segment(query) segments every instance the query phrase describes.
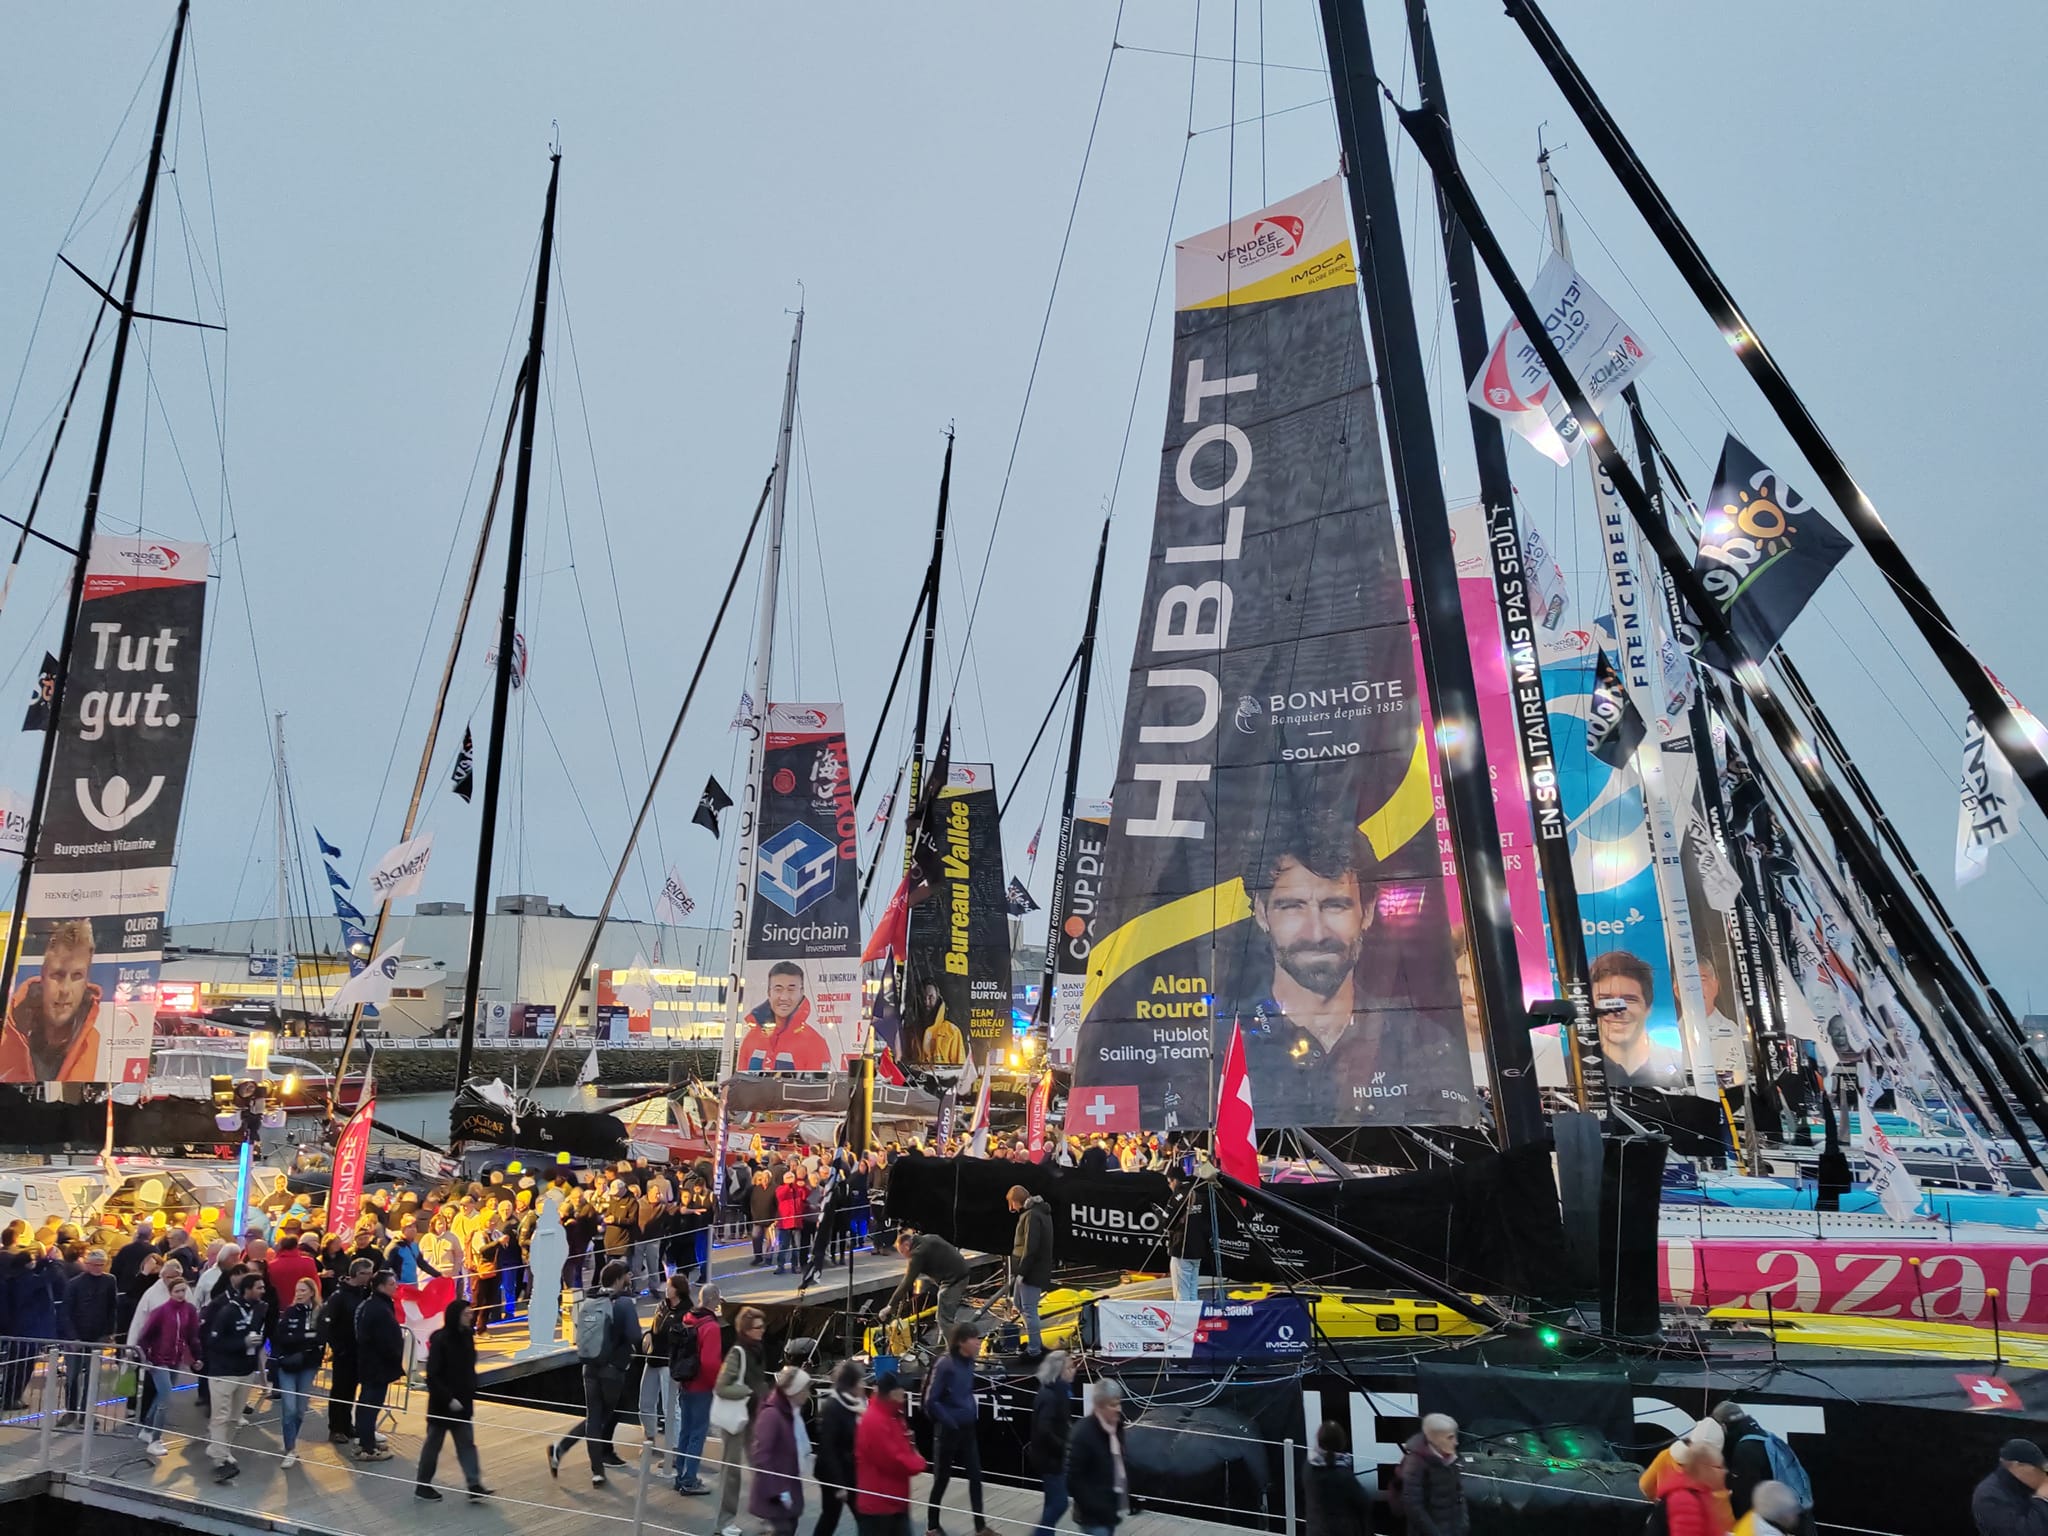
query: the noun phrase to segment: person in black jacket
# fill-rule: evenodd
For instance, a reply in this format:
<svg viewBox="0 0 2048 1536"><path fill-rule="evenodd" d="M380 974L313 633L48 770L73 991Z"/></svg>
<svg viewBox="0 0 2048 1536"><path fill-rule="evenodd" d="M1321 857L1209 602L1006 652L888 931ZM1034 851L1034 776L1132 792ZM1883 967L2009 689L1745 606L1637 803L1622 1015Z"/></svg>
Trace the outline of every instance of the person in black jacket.
<svg viewBox="0 0 2048 1536"><path fill-rule="evenodd" d="M1459 1426L1449 1415L1434 1413L1423 1416L1420 1433L1407 1441L1399 1471L1402 1507L1411 1536L1469 1536L1470 1522L1458 1464Z"/></svg>
<svg viewBox="0 0 2048 1536"><path fill-rule="evenodd" d="M120 1299L119 1285L107 1270L106 1255L100 1249L88 1249L81 1260L81 1270L65 1286L60 1313L63 1337L83 1345L99 1345L116 1340ZM81 1349L68 1355L65 1386L67 1418L78 1418L84 1406L91 1350Z"/></svg>
<svg viewBox="0 0 2048 1536"><path fill-rule="evenodd" d="M251 1392L262 1387L263 1320L265 1313L262 1276L244 1272L234 1280L232 1294L218 1297L206 1312L202 1336L205 1372L212 1384L207 1452L219 1482L229 1481L240 1472L233 1454L234 1434L242 1422L242 1412Z"/></svg>
<svg viewBox="0 0 2048 1536"><path fill-rule="evenodd" d="M324 1310L319 1300L317 1283L311 1276L301 1276L271 1330L271 1361L282 1406L281 1432L284 1450L281 1466L288 1469L298 1463L296 1446L318 1371L325 1355Z"/></svg>
<svg viewBox="0 0 2048 1536"><path fill-rule="evenodd" d="M1035 1358L1043 1352L1042 1328L1039 1316L1040 1297L1051 1282L1054 1263L1055 1226L1050 1208L1043 1197L1030 1194L1022 1185L1011 1186L1005 1198L1009 1209L1018 1216L1012 1248L1012 1276L1015 1295L1022 1317L1022 1342L1025 1355Z"/></svg>
<svg viewBox="0 0 2048 1536"><path fill-rule="evenodd" d="M443 1495L432 1485L443 1441L452 1437L472 1505L493 1493L483 1482L472 1426L477 1381L476 1344L469 1318L470 1303L458 1298L447 1306L441 1329L429 1338L426 1374L428 1396L427 1427L416 1475L415 1497L438 1502Z"/></svg>
<svg viewBox="0 0 2048 1536"><path fill-rule="evenodd" d="M1066 1350L1053 1350L1044 1357L1037 1370L1038 1386L1034 1401L1027 1453L1027 1468L1040 1476L1044 1502L1034 1536L1050 1536L1069 1503L1066 1473L1066 1452L1073 1424L1071 1385L1078 1361Z"/></svg>
<svg viewBox="0 0 2048 1536"><path fill-rule="evenodd" d="M1371 1530L1371 1501L1357 1479L1345 1429L1336 1421L1325 1421L1318 1430L1316 1447L1309 1455L1305 1483L1307 1536L1366 1536Z"/></svg>
<svg viewBox="0 0 2048 1536"><path fill-rule="evenodd" d="M1999 1453L1999 1463L1974 1488L1970 1511L1979 1536L2037 1536L2048 1529L2048 1456L2032 1441L2015 1438L2004 1443Z"/></svg>
<svg viewBox="0 0 2048 1536"><path fill-rule="evenodd" d="M375 1271L370 1291L357 1308L355 1320L356 1369L358 1384L355 1411L356 1462L391 1460L392 1452L378 1439L377 1426L389 1387L405 1374L405 1335L397 1317L395 1298L397 1279L392 1270Z"/></svg>
<svg viewBox="0 0 2048 1536"><path fill-rule="evenodd" d="M1086 1536L1111 1536L1119 1520L1130 1510L1130 1494L1121 1415L1122 1389L1114 1380L1103 1378L1094 1387L1091 1412L1081 1418L1069 1438L1066 1463L1067 1483L1076 1523Z"/></svg>
<svg viewBox="0 0 2048 1536"><path fill-rule="evenodd" d="M819 1514L810 1536L831 1536L839 1524L842 1509L849 1503L856 1485L855 1440L860 1418L866 1407L863 1369L857 1361L843 1359L833 1372L830 1388L819 1401L813 1470L819 1489Z"/></svg>
<svg viewBox="0 0 2048 1536"><path fill-rule="evenodd" d="M337 1445L354 1441L353 1426L354 1402L358 1384L356 1330L356 1313L365 1297L375 1266L371 1260L354 1260L343 1277L327 1290L322 1309L322 1327L331 1355L329 1411L329 1439Z"/></svg>

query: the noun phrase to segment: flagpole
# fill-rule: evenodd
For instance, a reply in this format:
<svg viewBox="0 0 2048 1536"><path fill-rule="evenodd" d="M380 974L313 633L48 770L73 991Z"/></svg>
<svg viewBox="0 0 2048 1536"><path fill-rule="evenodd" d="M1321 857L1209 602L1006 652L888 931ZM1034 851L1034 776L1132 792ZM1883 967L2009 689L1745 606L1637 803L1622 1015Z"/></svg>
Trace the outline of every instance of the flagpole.
<svg viewBox="0 0 2048 1536"><path fill-rule="evenodd" d="M1061 806L1053 880L1048 905L1048 929L1041 991L1034 1014L1033 1025L1049 1025L1056 978L1059 933L1054 928L1065 908L1073 830L1085 733L1085 724L1111 520L1106 516L1102 527L1081 644L1077 655L1078 674Z"/></svg>
<svg viewBox="0 0 2048 1536"><path fill-rule="evenodd" d="M747 526L745 538L661 754L657 762L643 800L615 867L606 893L576 966L571 970L563 1003L559 1008L534 1080L538 1084L543 1078L562 1028L571 1014L583 977L593 963L601 936L668 765L745 566L765 506L776 480L772 470Z"/></svg>
<svg viewBox="0 0 2048 1536"><path fill-rule="evenodd" d="M728 989L720 1063L721 1078L733 1071L747 951L747 931L752 911L752 874L756 851L772 670L771 663L799 371L804 312L798 309L790 349L774 466L769 483L769 529L761 575L759 625L753 664L749 727L752 736L747 774L740 799L740 839L735 864L734 908L730 938Z"/></svg>

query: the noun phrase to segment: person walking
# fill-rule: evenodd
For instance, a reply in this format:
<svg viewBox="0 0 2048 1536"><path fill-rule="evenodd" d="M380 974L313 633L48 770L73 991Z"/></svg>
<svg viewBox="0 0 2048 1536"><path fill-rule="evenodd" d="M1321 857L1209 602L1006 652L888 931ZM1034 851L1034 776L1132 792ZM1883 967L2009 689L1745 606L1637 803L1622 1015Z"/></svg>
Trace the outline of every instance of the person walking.
<svg viewBox="0 0 2048 1536"><path fill-rule="evenodd" d="M705 1284L671 1336L670 1371L676 1392L672 1442L675 1454L674 1492L690 1496L708 1495L712 1490L701 1478L702 1455L709 1427L713 1393L724 1358L716 1288Z"/></svg>
<svg viewBox="0 0 2048 1536"><path fill-rule="evenodd" d="M801 1367L792 1365L782 1368L755 1415L750 1438L749 1457L754 1473L749 1498L749 1512L764 1524L771 1536L792 1536L804 1508L804 1480L798 1448L798 1421L813 1379Z"/></svg>
<svg viewBox="0 0 2048 1536"><path fill-rule="evenodd" d="M1036 1372L1038 1384L1033 1406L1027 1453L1027 1469L1038 1473L1044 1501L1034 1536L1050 1536L1070 1504L1066 1478L1066 1453L1072 1427L1072 1383L1079 1363L1067 1350L1052 1350L1040 1362Z"/></svg>
<svg viewBox="0 0 2048 1536"><path fill-rule="evenodd" d="M908 1396L894 1372L883 1372L875 1379L874 1394L859 1421L855 1438L855 1491L852 1499L858 1536L909 1536L912 1479L926 1469L924 1460L917 1450L907 1422Z"/></svg>
<svg viewBox="0 0 2048 1536"><path fill-rule="evenodd" d="M65 1379L66 1419L74 1421L81 1417L86 1402L89 1368L100 1347L112 1343L117 1335L120 1295L118 1283L108 1271L106 1254L102 1249L86 1249L78 1273L66 1282L60 1312L61 1336L77 1346L66 1355L67 1368Z"/></svg>
<svg viewBox="0 0 2048 1536"><path fill-rule="evenodd" d="M1104 1378L1096 1382L1090 1412L1082 1417L1069 1437L1066 1467L1068 1491L1077 1525L1088 1536L1111 1536L1120 1519L1131 1510L1122 1413L1122 1389L1113 1379Z"/></svg>
<svg viewBox="0 0 2048 1536"><path fill-rule="evenodd" d="M1022 1318L1021 1346L1028 1359L1043 1354L1043 1336L1039 1313L1040 1299L1051 1282L1054 1264L1055 1226L1050 1208L1046 1201L1017 1184L1008 1190L1005 1203L1017 1217L1011 1258L1013 1290Z"/></svg>
<svg viewBox="0 0 2048 1536"><path fill-rule="evenodd" d="M981 1333L972 1322L955 1327L947 1353L934 1365L927 1380L924 1407L933 1424L933 1479L929 1492L927 1510L927 1536L944 1536L941 1519L944 1495L956 1466L967 1476L975 1536L994 1536L985 1519L978 1433L978 1409L974 1395L975 1361L981 1346Z"/></svg>
<svg viewBox="0 0 2048 1536"><path fill-rule="evenodd" d="M1721 1448L1703 1441L1681 1441L1673 1450L1672 1460L1657 1483L1656 1498L1663 1508L1668 1536L1727 1536L1733 1525L1725 1517L1726 1468Z"/></svg>
<svg viewBox="0 0 2048 1536"><path fill-rule="evenodd" d="M1450 1416L1434 1412L1423 1417L1421 1431L1405 1444L1398 1475L1401 1485L1401 1502L1408 1530L1416 1536L1468 1536L1469 1517L1457 1462L1459 1426Z"/></svg>
<svg viewBox="0 0 2048 1536"><path fill-rule="evenodd" d="M617 1413L640 1333L637 1310L631 1295L631 1265L624 1257L608 1260L595 1284L578 1300L573 1316L573 1338L581 1365L586 1413L583 1419L547 1450L550 1476L558 1476L561 1460L579 1438L584 1441L590 1462L592 1487L605 1487L607 1467L626 1465L612 1445Z"/></svg>
<svg viewBox="0 0 2048 1536"><path fill-rule="evenodd" d="M242 1422L242 1411L251 1392L262 1387L263 1315L263 1282L260 1275L245 1272L232 1282L232 1290L209 1310L203 1336L205 1371L212 1382L207 1452L217 1482L224 1483L239 1475L239 1466L233 1455L234 1437Z"/></svg>
<svg viewBox="0 0 2048 1536"><path fill-rule="evenodd" d="M396 1314L396 1275L390 1270L374 1271L369 1290L356 1309L354 1334L357 1387L354 1413L355 1461L365 1463L392 1459L392 1453L377 1427L391 1385L405 1376L405 1332Z"/></svg>
<svg viewBox="0 0 2048 1536"><path fill-rule="evenodd" d="M203 1349L198 1312L190 1299L190 1288L181 1276L176 1276L166 1298L145 1317L137 1345L148 1377L138 1432L151 1459L162 1459L168 1452L164 1437L164 1428L178 1371L186 1369L197 1370L202 1367Z"/></svg>
<svg viewBox="0 0 2048 1536"><path fill-rule="evenodd" d="M720 1496L716 1524L719 1536L743 1536L736 1522L749 1433L767 1384L764 1348L766 1317L758 1308L744 1307L736 1317L734 1344L723 1361L714 1389L714 1398L719 1402L744 1404L745 1424L736 1428L721 1427L721 1469Z"/></svg>
<svg viewBox="0 0 2048 1536"><path fill-rule="evenodd" d="M1770 1479L1756 1484L1750 1491L1750 1508L1736 1523L1734 1536L1811 1536L1812 1512L1804 1504L1797 1491L1785 1483Z"/></svg>
<svg viewBox="0 0 2048 1536"><path fill-rule="evenodd" d="M639 1339L642 1371L638 1392L638 1412L644 1439L656 1448L652 1465L664 1474L669 1470L666 1461L674 1442L677 1413L677 1388L672 1368L674 1349L694 1350L697 1342L695 1328L685 1323L688 1310L688 1282L678 1275L665 1278L654 1318Z"/></svg>
<svg viewBox="0 0 2048 1536"><path fill-rule="evenodd" d="M1779 1481L1792 1489L1795 1499L1801 1502L1812 1493L1810 1479L1789 1443L1764 1428L1744 1407L1731 1397L1716 1406L1711 1416L1722 1428L1729 1510L1738 1523L1751 1509L1756 1488L1768 1481Z"/></svg>
<svg viewBox="0 0 2048 1536"><path fill-rule="evenodd" d="M288 1469L299 1463L296 1447L317 1374L325 1356L324 1312L319 1299L317 1282L310 1274L298 1277L289 1303L274 1325L271 1341L272 1364L281 1401L283 1456L281 1466Z"/></svg>
<svg viewBox="0 0 2048 1536"><path fill-rule="evenodd" d="M1372 1501L1358 1481L1345 1428L1332 1419L1319 1426L1315 1447L1309 1454L1304 1488L1307 1536L1364 1536L1372 1530Z"/></svg>
<svg viewBox="0 0 2048 1536"><path fill-rule="evenodd" d="M1697 1421L1687 1433L1660 1450L1638 1480L1639 1489L1645 1498L1655 1501L1659 1498L1658 1488L1669 1471L1680 1465L1680 1459L1690 1454L1690 1447L1704 1445L1724 1455L1725 1432L1719 1420L1709 1417ZM1736 1520L1724 1476L1715 1491L1717 1531L1732 1531Z"/></svg>
<svg viewBox="0 0 2048 1536"><path fill-rule="evenodd" d="M443 1442L452 1438L471 1504L479 1504L494 1491L484 1485L473 1430L477 1378L475 1334L470 1324L470 1304L459 1298L447 1305L441 1328L429 1338L426 1369L427 1425L415 1478L415 1498L439 1502L443 1497L433 1483Z"/></svg>
<svg viewBox="0 0 2048 1536"><path fill-rule="evenodd" d="M753 1255L750 1267L758 1267L766 1261L765 1248L776 1225L779 1205L775 1186L766 1170L756 1173L749 1188L747 1199L747 1212L750 1223Z"/></svg>
<svg viewBox="0 0 2048 1536"><path fill-rule="evenodd" d="M820 1400L812 1471L819 1486L819 1515L810 1536L832 1536L856 1485L856 1444L859 1422L867 1406L863 1371L859 1363L848 1358L834 1368L829 1387Z"/></svg>
<svg viewBox="0 0 2048 1536"><path fill-rule="evenodd" d="M2048 1536L2048 1458L2037 1443L2017 1438L2006 1441L1999 1451L1999 1463L1974 1488L1970 1511L1978 1536Z"/></svg>

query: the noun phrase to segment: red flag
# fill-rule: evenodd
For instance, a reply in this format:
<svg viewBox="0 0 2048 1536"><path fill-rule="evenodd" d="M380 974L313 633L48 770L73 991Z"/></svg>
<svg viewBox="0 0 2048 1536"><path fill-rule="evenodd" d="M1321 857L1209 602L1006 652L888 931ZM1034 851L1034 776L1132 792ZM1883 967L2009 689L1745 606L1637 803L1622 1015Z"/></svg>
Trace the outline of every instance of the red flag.
<svg viewBox="0 0 2048 1536"><path fill-rule="evenodd" d="M876 1062L875 1071L877 1080L896 1086L905 1086L906 1078L891 1049L885 1044Z"/></svg>
<svg viewBox="0 0 2048 1536"><path fill-rule="evenodd" d="M1221 1075L1216 1115L1215 1148L1217 1161L1222 1171L1249 1185L1257 1186L1260 1181L1260 1167L1257 1149L1252 1097L1247 1071L1240 1024L1234 1028Z"/></svg>
<svg viewBox="0 0 2048 1536"><path fill-rule="evenodd" d="M905 955L909 901L909 878L907 874L893 894L875 927L862 953L861 964L872 963L891 953L899 957Z"/></svg>
<svg viewBox="0 0 2048 1536"><path fill-rule="evenodd" d="M422 1277L418 1284L398 1284L394 1300L401 1325L424 1347L428 1339L443 1326L445 1310L457 1295L456 1281L448 1276Z"/></svg>
<svg viewBox="0 0 2048 1536"><path fill-rule="evenodd" d="M1052 1085L1052 1075L1049 1071L1042 1074L1027 1100L1026 1115L1027 1151L1034 1153L1043 1151Z"/></svg>
<svg viewBox="0 0 2048 1536"><path fill-rule="evenodd" d="M375 1097L365 1097L346 1123L337 1141L334 1158L327 1231L346 1235L353 1232L361 1210L368 1143L375 1106Z"/></svg>

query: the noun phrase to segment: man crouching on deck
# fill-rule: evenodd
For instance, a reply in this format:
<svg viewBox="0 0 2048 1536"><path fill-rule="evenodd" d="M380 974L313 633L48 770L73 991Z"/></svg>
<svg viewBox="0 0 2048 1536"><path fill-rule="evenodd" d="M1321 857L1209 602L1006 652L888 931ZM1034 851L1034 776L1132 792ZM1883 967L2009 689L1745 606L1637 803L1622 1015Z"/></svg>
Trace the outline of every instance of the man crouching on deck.
<svg viewBox="0 0 2048 1536"><path fill-rule="evenodd" d="M0 1082L92 1081L95 1077L99 1045L96 1020L102 989L89 978L94 956L94 936L87 920L58 921L48 934L40 974L22 982L10 998L4 1028L0 1033Z"/></svg>

